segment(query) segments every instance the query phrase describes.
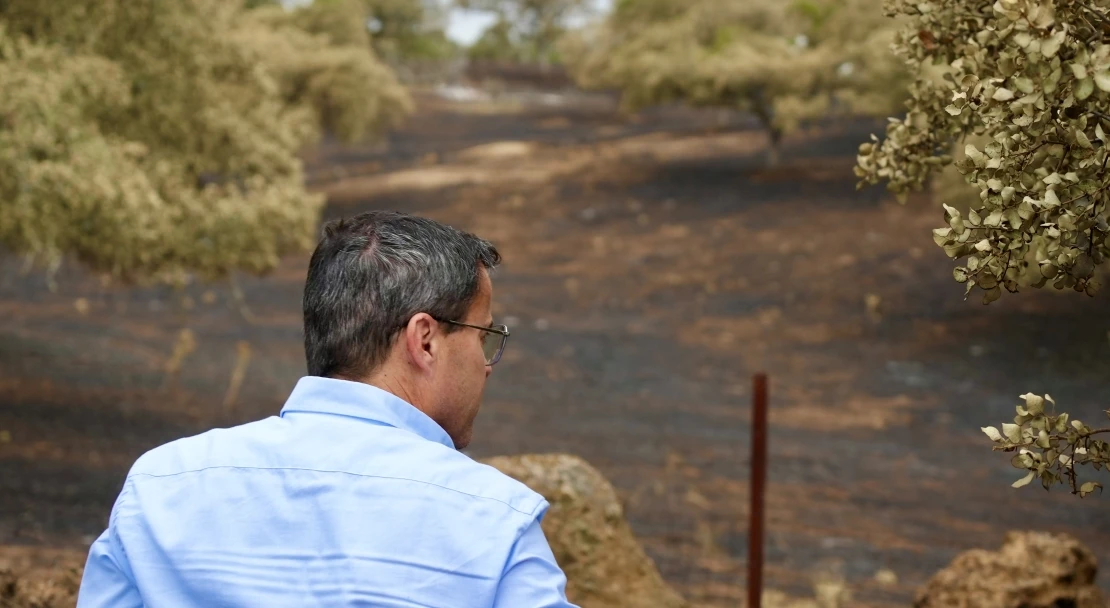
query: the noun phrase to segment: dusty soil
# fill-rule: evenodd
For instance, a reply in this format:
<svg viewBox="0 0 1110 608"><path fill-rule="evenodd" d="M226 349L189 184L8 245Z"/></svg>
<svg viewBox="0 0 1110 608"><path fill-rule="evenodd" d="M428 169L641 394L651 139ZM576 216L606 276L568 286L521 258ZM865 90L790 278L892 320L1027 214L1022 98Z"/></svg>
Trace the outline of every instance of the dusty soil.
<svg viewBox="0 0 1110 608"><path fill-rule="evenodd" d="M746 539L749 377L758 370L770 373L772 395L766 581L772 587L803 596L816 576L843 576L859 606L908 606L915 589L963 549L999 546L1007 529L1064 531L1083 539L1105 563L1110 556L1110 513L1098 497L1081 501L1061 490L1010 489L1017 476L1004 455L992 453L978 427L1010 417L1020 392L1049 392L1072 416L1097 420L1110 401L1110 313L1103 298L1039 292L1004 298L989 307L964 301L947 259L929 237L941 214L924 195L901 207L877 188L857 192L851 170L854 147L881 124L828 124L788 138L780 166L769 170L763 161L764 137L742 119L718 129L717 116L668 110L632 122L602 103L578 107L478 108L425 100L420 116L382 146L324 147L309 158L312 187L330 193L329 218L379 207L418 212L477 232L498 243L507 261L495 280L497 314L513 327L509 349L491 380L472 451L475 457L532 452L569 452L585 458L614 482L633 528L667 579L697 605L736 606L743 592ZM78 552L100 532L127 467L140 452L170 439L275 413L304 368L300 340L300 291L308 256L289 259L268 278L239 278L249 312L236 305L228 286L193 285L184 291L106 288L74 267L61 269L54 292L40 273L22 274L18 259L0 263L0 545ZM193 330L197 346L174 375L164 372L181 328ZM240 340L249 345L251 357L236 399L226 398Z"/></svg>

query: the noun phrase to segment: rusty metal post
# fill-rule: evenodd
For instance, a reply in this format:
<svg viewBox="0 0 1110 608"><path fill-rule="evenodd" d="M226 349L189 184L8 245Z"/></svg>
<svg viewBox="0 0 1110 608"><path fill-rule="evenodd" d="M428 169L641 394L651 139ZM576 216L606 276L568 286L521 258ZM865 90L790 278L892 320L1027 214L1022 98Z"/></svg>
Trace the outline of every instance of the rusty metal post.
<svg viewBox="0 0 1110 608"><path fill-rule="evenodd" d="M763 582L764 514L764 499L766 479L767 459L767 374L759 373L753 377L752 419L751 433L752 441L748 565L748 608L761 608L761 599Z"/></svg>

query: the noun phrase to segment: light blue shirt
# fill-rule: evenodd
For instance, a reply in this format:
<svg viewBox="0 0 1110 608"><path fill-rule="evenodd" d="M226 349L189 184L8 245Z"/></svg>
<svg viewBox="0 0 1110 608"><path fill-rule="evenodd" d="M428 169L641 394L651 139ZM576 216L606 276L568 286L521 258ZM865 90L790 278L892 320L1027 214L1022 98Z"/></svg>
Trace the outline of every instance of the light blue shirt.
<svg viewBox="0 0 1110 608"><path fill-rule="evenodd" d="M422 412L394 395L365 384L308 376L299 381L279 416L175 441L148 452L135 463L111 512L108 529L91 545L77 607L273 607L336 606L486 608L567 608L565 580L539 525L549 503L524 485L458 452L446 432Z"/></svg>

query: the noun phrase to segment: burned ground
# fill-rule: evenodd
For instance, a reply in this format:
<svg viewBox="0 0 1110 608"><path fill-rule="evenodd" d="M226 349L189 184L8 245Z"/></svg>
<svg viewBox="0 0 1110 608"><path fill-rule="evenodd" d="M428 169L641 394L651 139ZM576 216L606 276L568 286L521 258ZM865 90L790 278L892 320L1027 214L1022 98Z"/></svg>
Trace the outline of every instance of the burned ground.
<svg viewBox="0 0 1110 608"><path fill-rule="evenodd" d="M474 456L560 451L582 456L617 486L633 528L667 579L698 605L735 606L742 591L746 538L749 377L758 370L770 373L772 394L767 549L767 585L803 596L817 571L843 575L861 606L907 606L914 590L962 549L999 545L1005 531L1016 527L1068 532L1085 540L1105 562L1110 555L1110 516L1097 497L1080 501L1063 490L1009 489L1018 474L977 429L1008 418L1023 391L1048 392L1075 417L1097 421L1110 399L1110 315L1102 298L1045 292L1008 296L988 307L964 299L947 259L930 238L942 215L923 194L900 206L877 188L857 192L851 170L855 146L881 124L824 124L787 139L780 166L766 167L763 136L743 119L722 127L713 115L673 111L630 122L604 104L478 110L426 99L419 115L386 146L324 147L309 158L312 187L330 194L329 218L378 207L417 212L476 232L498 243L507 261L495 279L496 315L513 325L509 349L490 381L472 450ZM225 285L132 289L105 288L76 268L64 267L52 292L40 272L22 274L18 260L7 258L0 269L0 496L0 545L81 551L102 528L128 466L142 451L176 437L274 414L303 370L300 328L300 291L308 256L287 259L269 278L239 278L249 312L246 317ZM240 341L248 343L252 355L238 399L223 403ZM197 345L173 379L164 372L179 330L192 329ZM880 568L897 573L897 583L875 581Z"/></svg>

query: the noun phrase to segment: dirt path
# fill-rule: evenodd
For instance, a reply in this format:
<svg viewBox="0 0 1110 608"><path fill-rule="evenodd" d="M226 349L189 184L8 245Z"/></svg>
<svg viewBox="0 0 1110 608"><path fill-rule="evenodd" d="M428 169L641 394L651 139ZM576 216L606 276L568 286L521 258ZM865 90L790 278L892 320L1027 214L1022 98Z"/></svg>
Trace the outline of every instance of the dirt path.
<svg viewBox="0 0 1110 608"><path fill-rule="evenodd" d="M772 375L768 560L768 585L804 595L815 572L840 572L862 606L905 606L926 577L966 547L996 546L1011 527L1059 530L1079 535L1106 561L1110 556L1110 516L1097 498L1081 502L1063 492L1014 491L1007 457L990 453L977 427L1007 418L1020 392L1049 392L1074 415L1095 419L1110 399L1110 316L1103 299L1045 292L1005 298L988 308L963 300L947 260L929 238L941 215L922 199L900 207L877 190L855 192L851 153L870 125L846 125L792 138L777 170L763 167L760 134L740 130L698 135L711 121L694 115L660 115L672 135L598 111L477 115L442 106L428 109L386 149L325 147L314 159L314 183L331 195L330 217L383 206L421 213L480 233L498 243L507 261L495 282L497 315L513 325L513 340L490 385L473 448L474 456L563 450L586 457L618 485L634 528L669 580L700 605L734 606L742 589L745 542L748 377L760 369ZM300 286L306 259L290 259L270 278L241 281L255 322L244 323L225 287L192 286L193 311L165 290L106 291L78 271L64 271L55 294L36 276L20 277L12 259L0 271L0 426L11 438L0 447L0 543L78 547L100 530L127 466L142 451L173 437L274 413L302 371L299 328ZM192 328L199 346L169 385L163 370L179 328ZM249 343L254 354L237 403L222 405L239 340ZM884 586L873 579L881 567L895 571L899 583ZM85 315L73 304L86 297Z"/></svg>

